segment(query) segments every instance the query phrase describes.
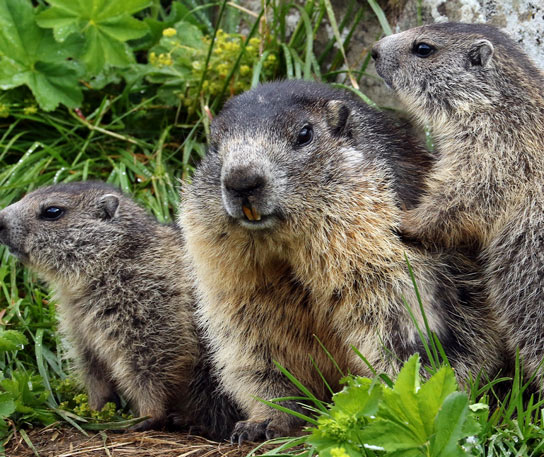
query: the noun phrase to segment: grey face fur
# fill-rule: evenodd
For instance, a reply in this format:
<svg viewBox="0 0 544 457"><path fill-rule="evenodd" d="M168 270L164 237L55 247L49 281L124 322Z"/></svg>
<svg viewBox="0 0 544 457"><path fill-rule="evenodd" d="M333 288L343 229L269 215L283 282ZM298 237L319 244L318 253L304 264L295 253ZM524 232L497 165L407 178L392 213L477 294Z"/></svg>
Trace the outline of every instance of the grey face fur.
<svg viewBox="0 0 544 457"><path fill-rule="evenodd" d="M505 34L490 26L475 24L444 23L415 28L383 38L374 47L372 52L378 72L388 85L394 89L408 108L421 114L422 109L429 118L437 114L450 114L454 112L476 110L495 105L507 99L510 88L506 78L500 73L511 67L521 68L529 73L534 73L534 67L528 62L527 58ZM515 65L508 65L507 58L515 58Z"/></svg>
<svg viewBox="0 0 544 457"><path fill-rule="evenodd" d="M369 173L364 170L388 169L382 158L396 154L405 149L406 134L399 133L398 144L393 141L387 127L392 125L380 114L368 109L348 94L322 85L294 81L263 85L257 90L243 94L231 100L212 124L210 159L205 161L199 172L208 174L210 192L200 200L207 205L201 209L207 214L211 224L225 223L258 236L271 230L294 225L303 218L316 211L314 202L339 198L340 190L348 192L355 182L366 181Z"/></svg>
<svg viewBox="0 0 544 457"><path fill-rule="evenodd" d="M328 167L322 152L335 149L331 141L336 129L343 128L347 118L347 108L340 104L322 102L321 107L314 103L279 105L288 98L283 93L282 98L261 96L254 99L250 109L254 110L237 129L226 129L226 121L230 112L228 107L213 125L212 138L221 138L215 150L222 160L221 177L221 193L223 205L227 215L243 227L251 230L270 229L293 213L304 212L306 209L290 178L293 174L307 175L310 188L312 180L317 185L325 175ZM277 114L276 119L280 121L277 129L270 129L268 117L273 110ZM348 148L350 144L338 136L338 141ZM356 154L355 152L340 149L339 154ZM303 94L293 93L294 99L303 99ZM245 102L237 98L230 106ZM329 114L325 118L320 114L321 109Z"/></svg>
<svg viewBox="0 0 544 457"><path fill-rule="evenodd" d="M78 184L62 185L36 190L0 212L0 242L8 247L11 253L18 257L23 263L46 275L48 279L76 277L84 270L92 270L100 262L107 262L111 255L118 255L115 245L126 233L126 228L122 228L119 223L121 217L126 224L136 217L150 217L139 207L127 200L120 208L120 195L116 189L98 182L94 186L85 183L85 193L80 190Z"/></svg>

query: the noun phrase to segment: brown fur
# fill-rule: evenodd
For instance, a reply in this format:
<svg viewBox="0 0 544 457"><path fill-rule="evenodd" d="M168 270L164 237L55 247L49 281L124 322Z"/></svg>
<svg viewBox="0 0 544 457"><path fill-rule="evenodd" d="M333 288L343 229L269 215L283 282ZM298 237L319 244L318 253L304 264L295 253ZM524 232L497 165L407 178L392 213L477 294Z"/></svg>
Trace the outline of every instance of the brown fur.
<svg viewBox="0 0 544 457"><path fill-rule="evenodd" d="M498 312L510 350L518 347L531 375L544 355L544 236L544 76L510 38L491 26L450 23L421 27L384 38L374 48L377 69L419 122L432 128L439 158L427 180L428 189L419 206L408 213L403 223L403 229L408 235L422 240L432 246L475 246L482 249L482 260L485 267L486 286L491 302ZM414 55L414 46L422 42L432 45L436 50L425 59Z"/></svg>
<svg viewBox="0 0 544 457"><path fill-rule="evenodd" d="M232 422L216 427L204 424L196 416L213 407L213 401L228 403L214 393L215 383L207 365L205 349L199 339L193 317L194 297L191 284L186 277L182 235L175 226L161 225L131 199L116 189L101 183L70 183L38 189L0 212L0 240L29 267L35 270L52 285L59 304L60 327L73 349L73 358L88 393L90 407L100 410L107 401L116 401L118 392L128 399L138 415L151 417L136 426L137 431L165 425L168 414L173 413L186 425L204 426L204 431L214 436L222 435ZM58 219L47 219L46 209L54 207L64 211ZM226 406L223 418L234 408Z"/></svg>
<svg viewBox="0 0 544 457"><path fill-rule="evenodd" d="M415 271L431 329L439 335L461 379L484 364L492 371L498 364L496 337L485 307L473 290L459 257L431 256L402 242L397 232L406 195L415 195L420 180L417 174L399 176L391 151L401 157L416 151L415 142L387 118L343 92L314 83L292 81L265 85L231 100L212 124L211 148L192 180L183 190L180 219L200 296L198 313L212 346L212 351L224 387L241 406L248 419L236 425L232 439L258 439L292 433L300 421L259 403L253 396L268 399L299 394L296 389L274 366L276 360L323 400L329 396L309 357L313 358L330 386L337 391L341 376L321 348L317 337L333 355L342 371L368 375L369 370L350 348L356 345L377 370L393 374L410 354L423 349L403 301L404 296L422 328L423 324L405 260L405 252ZM308 124L313 130L313 140L301 145L301 133ZM262 216L260 221L251 222L242 210L244 205ZM395 191L400 179L405 185L400 197ZM300 406L290 401L287 406L300 410ZM384 347L396 353L390 357ZM463 298L460 288L468 292Z"/></svg>

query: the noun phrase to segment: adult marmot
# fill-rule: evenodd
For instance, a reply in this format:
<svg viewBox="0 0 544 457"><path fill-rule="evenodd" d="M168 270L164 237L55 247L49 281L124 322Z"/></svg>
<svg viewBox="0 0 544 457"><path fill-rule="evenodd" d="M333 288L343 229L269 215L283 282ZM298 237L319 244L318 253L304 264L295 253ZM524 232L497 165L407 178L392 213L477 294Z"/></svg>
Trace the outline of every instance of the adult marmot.
<svg viewBox="0 0 544 457"><path fill-rule="evenodd" d="M544 140L544 76L510 38L492 26L450 23L419 27L384 38L374 46L373 52L378 72L396 92L416 119L432 128L439 157L426 181L428 189L419 206L408 213L403 223L403 230L411 236L421 239L429 245L448 246L475 245L481 248L487 288L491 304L496 308L499 320L511 349L519 346L528 374L533 374L544 355Z"/></svg>
<svg viewBox="0 0 544 457"><path fill-rule="evenodd" d="M170 413L176 416L176 422L191 426L214 438L219 438L232 428L236 417L236 409L217 391L204 346L198 335L193 316L194 300L192 285L186 276L181 233L176 227L160 224L130 198L111 186L96 181L55 185L38 189L0 212L0 241L9 247L10 251L52 285L59 303L60 327L73 347L75 362L88 393L90 407L100 410L107 401L117 401L117 392L126 397L139 414L151 417L134 428L140 430L164 426Z"/></svg>
<svg viewBox="0 0 544 457"><path fill-rule="evenodd" d="M321 399L329 396L311 362L312 356L331 388L338 389L341 376L320 346L320 342L329 350L344 373L371 374L368 368L349 346L355 345L378 371L395 372L403 360L416 351L425 352L404 303L404 297L423 329L422 319L405 259L405 253L414 269L431 329L437 333L461 378L485 364L490 370L496 367L499 359L492 319L468 283L461 280L464 265L456 259L428 255L403 243L397 231L401 218L401 205L406 195L416 196L420 180L417 167L395 168L395 157L402 161L409 154L424 154L407 134L384 116L348 94L317 83L291 81L266 84L232 99L213 122L210 149L194 175L192 183L183 187L180 219L199 292L198 314L211 342L212 354L224 387L241 406L248 419L237 424L231 439L252 440L292 433L299 420L260 403L255 397L267 399L297 395L297 390L275 367L274 360L289 370ZM301 409L295 402L285 402L288 407ZM393 350L393 357L384 348Z"/></svg>

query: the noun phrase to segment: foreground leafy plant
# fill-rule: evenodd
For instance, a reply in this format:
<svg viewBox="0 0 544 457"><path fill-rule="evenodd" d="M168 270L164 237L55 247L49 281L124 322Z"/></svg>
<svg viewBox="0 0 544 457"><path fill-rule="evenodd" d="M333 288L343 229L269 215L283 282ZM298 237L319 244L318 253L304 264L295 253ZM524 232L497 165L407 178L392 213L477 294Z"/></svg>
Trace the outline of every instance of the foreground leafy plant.
<svg viewBox="0 0 544 457"><path fill-rule="evenodd" d="M400 457L454 457L466 455L466 450L461 447L462 442L476 435L480 429L478 417L473 411L487 406L478 405L470 407L467 394L459 391L453 371L450 367L443 366L427 381L421 384L419 355L415 354L406 362L393 386L389 387L369 378L359 377L345 378L346 388L333 396L333 403L327 412L319 417L318 424L307 441L322 457L358 457L371 450L381 455Z"/></svg>

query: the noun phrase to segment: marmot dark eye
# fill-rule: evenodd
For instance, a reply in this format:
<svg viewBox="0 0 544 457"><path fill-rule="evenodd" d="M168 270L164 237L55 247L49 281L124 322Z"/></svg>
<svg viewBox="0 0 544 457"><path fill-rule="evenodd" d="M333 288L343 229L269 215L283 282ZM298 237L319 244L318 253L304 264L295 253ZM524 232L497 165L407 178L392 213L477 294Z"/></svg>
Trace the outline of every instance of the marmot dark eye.
<svg viewBox="0 0 544 457"><path fill-rule="evenodd" d="M52 220L56 220L60 218L64 213L64 210L61 208L53 206L51 206L43 209L40 215L42 219Z"/></svg>
<svg viewBox="0 0 544 457"><path fill-rule="evenodd" d="M436 49L436 48L426 43L422 42L414 45L412 52L418 57L423 58L425 58L433 54Z"/></svg>
<svg viewBox="0 0 544 457"><path fill-rule="evenodd" d="M302 146L308 144L312 141L313 137L313 130L312 126L309 125L305 125L300 131L297 138L297 146Z"/></svg>

